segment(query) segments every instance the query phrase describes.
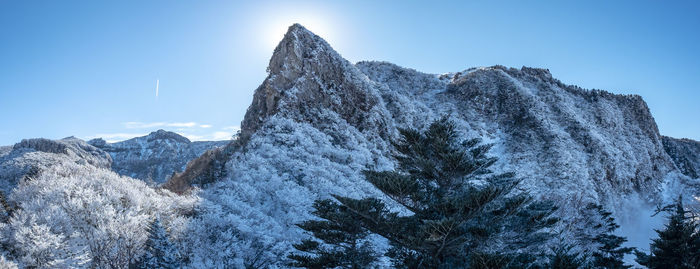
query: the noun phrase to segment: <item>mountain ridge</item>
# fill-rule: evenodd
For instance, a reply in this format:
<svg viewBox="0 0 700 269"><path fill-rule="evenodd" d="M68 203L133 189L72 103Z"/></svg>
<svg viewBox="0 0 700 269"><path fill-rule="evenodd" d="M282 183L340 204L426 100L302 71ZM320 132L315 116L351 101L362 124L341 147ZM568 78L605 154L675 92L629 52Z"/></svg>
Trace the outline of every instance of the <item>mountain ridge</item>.
<svg viewBox="0 0 700 269"><path fill-rule="evenodd" d="M206 212L201 224L205 233L222 226L239 227L238 234L245 242L262 242L281 252L270 251L268 259L277 261L303 233L294 224L310 218L311 204L316 199L340 195L358 198L371 196L386 200L384 196L363 178L362 170L391 170L395 167L392 142L398 138L397 128L424 129L431 121L446 115L454 121L462 138L477 137L494 144L491 155L500 158L495 167L498 172L513 171L522 179L521 188L541 199L553 200L561 207L557 214L563 219L562 226L581 227L581 211L588 202L600 203L622 220L647 217L649 211L639 209L672 200L680 193L698 193L697 187L690 183L698 181L681 173L664 149L656 123L643 99L637 95L622 95L568 85L552 77L548 70L525 67L519 69L500 66L473 68L446 74L428 74L384 62L363 61L353 64L344 59L321 38L297 24L291 26L271 57L268 75L257 89L241 125L241 137L227 146L229 154L208 154L192 161L194 169L187 169L174 185L186 186L191 179L202 191ZM203 184L197 178L214 173L221 177ZM209 163L223 163L224 170L209 170ZM219 241L200 246L214 252ZM568 233L562 236L575 240L576 234ZM399 205L389 205L399 210Z"/></svg>
<svg viewBox="0 0 700 269"><path fill-rule="evenodd" d="M186 165L189 161L198 157L208 150L225 145L229 141L200 141L192 142L187 138L176 133L167 131L160 129L145 136L137 137L122 141L113 143L109 143L99 138L88 141L88 143L110 154L113 160L112 165L112 169L119 174L147 181L151 181L155 183L163 183L174 173L183 171Z"/></svg>

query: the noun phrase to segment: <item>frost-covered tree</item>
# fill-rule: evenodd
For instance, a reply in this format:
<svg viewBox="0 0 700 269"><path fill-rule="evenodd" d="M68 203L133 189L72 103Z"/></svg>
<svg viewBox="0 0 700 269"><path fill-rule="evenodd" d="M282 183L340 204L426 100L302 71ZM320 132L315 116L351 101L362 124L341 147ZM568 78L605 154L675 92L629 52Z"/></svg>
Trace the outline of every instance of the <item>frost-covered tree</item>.
<svg viewBox="0 0 700 269"><path fill-rule="evenodd" d="M313 206L315 210L311 213L323 220L309 220L297 225L303 229L312 233L314 237L322 241L307 239L298 244L292 246L305 254L290 254L289 258L294 261L289 264L294 267L315 268L368 268L378 258L372 247L366 239L368 232L361 224L357 216L349 212L347 208L329 199L315 201Z"/></svg>
<svg viewBox="0 0 700 269"><path fill-rule="evenodd" d="M12 261L6 259L4 255L2 256L0 256L0 269L17 269L18 267L16 263Z"/></svg>
<svg viewBox="0 0 700 269"><path fill-rule="evenodd" d="M656 230L658 238L652 240L650 248L651 253L647 254L639 251L634 251L637 257L636 261L640 264L652 269L663 268L676 268L681 269L700 268L700 234L697 221L688 215L689 212L684 208L682 197L679 197L677 201L673 204L660 209L659 212L664 211L669 212L668 221L663 230Z"/></svg>
<svg viewBox="0 0 700 269"><path fill-rule="evenodd" d="M630 247L622 247L622 244L627 241L625 237L615 235L614 232L620 227L612 216L611 212L605 210L601 205L589 204L587 207L597 212L602 222L598 225L605 230L594 238L594 242L598 243L599 245L598 249L592 253L592 259L593 267L596 268L623 269L633 267L630 265L625 265L623 260L625 255L630 253L635 249ZM597 229L598 227L593 227Z"/></svg>
<svg viewBox="0 0 700 269"><path fill-rule="evenodd" d="M82 267L90 261L85 252L85 246L79 242L71 239L60 233L53 232L47 224L32 224L25 222L27 225L19 228L14 234L13 249L22 251L13 251L18 254L18 259L24 266L29 267L44 268L55 267L69 268Z"/></svg>
<svg viewBox="0 0 700 269"><path fill-rule="evenodd" d="M134 263L143 255L143 246L147 238L146 227L148 221L156 214L168 219L172 229L180 231L187 225L187 218L179 214L191 211L196 201L194 196L185 195L179 196L166 191L156 190L146 185L142 181L120 176L111 171L86 165L66 163L56 165L43 171L30 181L24 181L19 184L8 198L8 202L17 206L7 224L0 226L0 243L7 248L8 258L19 263L21 267L48 267L69 268L82 267L105 268L125 268Z"/></svg>
<svg viewBox="0 0 700 269"><path fill-rule="evenodd" d="M550 235L542 230L558 222L551 215L555 207L548 203L535 202L527 193L515 190L519 181L512 173L494 174L490 169L497 159L486 155L492 145L481 145L478 139L459 141L453 122L444 117L433 122L425 132L409 129L400 129L401 139L394 144L397 151L398 169L394 171L366 171L366 179L390 198L411 212L405 215L390 211L384 202L376 198L355 199L339 196L335 197L358 218L363 227L389 240L392 246L388 254L397 267L410 268L466 267L475 256L502 260L506 265L515 261L522 262L516 251L522 252L548 239Z"/></svg>
<svg viewBox="0 0 700 269"><path fill-rule="evenodd" d="M167 231L158 218L157 218L152 221L148 227L148 238L145 244L145 253L141 261L142 268L162 268L166 269L173 268L180 268L182 264L178 250L170 239Z"/></svg>

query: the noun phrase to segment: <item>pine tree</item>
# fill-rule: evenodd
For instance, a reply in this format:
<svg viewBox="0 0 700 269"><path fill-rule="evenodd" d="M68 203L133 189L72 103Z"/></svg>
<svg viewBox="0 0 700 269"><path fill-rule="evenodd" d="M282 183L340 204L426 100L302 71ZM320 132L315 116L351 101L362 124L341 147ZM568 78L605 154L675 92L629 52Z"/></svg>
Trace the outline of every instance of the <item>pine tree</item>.
<svg viewBox="0 0 700 269"><path fill-rule="evenodd" d="M661 268L666 268L671 269L700 268L700 241L698 231L698 225L696 221L688 216L688 213L683 206L682 197L679 197L676 203L659 210L662 211L671 211L668 221L663 230L656 230L658 238L652 240L650 247L651 254L643 253L639 251L634 251L637 257L636 261L640 264L652 269Z"/></svg>
<svg viewBox="0 0 700 269"><path fill-rule="evenodd" d="M493 145L480 145L480 139L458 141L454 125L446 116L432 123L424 133L411 129L400 129L401 139L394 144L398 153L395 157L399 164L397 171L365 171L366 179L390 198L410 211L411 215L402 215L389 211L383 202L375 198L357 199L335 196L338 201L358 217L363 227L389 240L393 247L388 254L398 268L431 268L464 267L470 265L470 259L488 258L487 264L508 264L516 259L515 251L524 249L551 237L540 230L545 227L550 227L559 220L550 216L555 208L551 203L534 202L528 194L514 191L519 182L512 173L494 174L490 169L497 159L485 155ZM497 236L499 243L491 244Z"/></svg>
<svg viewBox="0 0 700 269"><path fill-rule="evenodd" d="M368 234L367 230L362 227L356 217L346 210L347 208L331 200L316 200L313 206L315 210L311 213L324 220L311 220L298 224L299 227L312 233L314 237L321 240L323 244L315 240L307 239L293 246L298 250L309 254L291 254L287 256L294 261L289 264L294 267L315 268L368 268L377 258L370 245L364 240Z"/></svg>
<svg viewBox="0 0 700 269"><path fill-rule="evenodd" d="M4 192L0 191L0 223L6 223L8 222L11 215L11 208L7 202L6 198L5 197Z"/></svg>
<svg viewBox="0 0 700 269"><path fill-rule="evenodd" d="M601 246L592 254L593 260L593 266L596 268L623 269L630 268L633 266L625 265L623 260L625 254L629 254L635 249L630 247L621 247L623 243L627 241L625 237L618 236L613 233L621 226L616 224L611 212L606 211L602 206L590 203L587 207L588 209L593 210L598 214L602 222L596 229L602 228L604 232L596 236L593 241Z"/></svg>
<svg viewBox="0 0 700 269"><path fill-rule="evenodd" d="M148 231L149 235L145 245L145 253L141 262L141 268L181 268L181 262L179 258L179 253L176 247L171 242L169 238L168 233L157 217L149 224Z"/></svg>
<svg viewBox="0 0 700 269"><path fill-rule="evenodd" d="M552 249L552 254L549 255L549 263L544 267L550 269L577 269L586 267L586 256L583 256L579 253L573 251L573 246L569 245L562 245Z"/></svg>

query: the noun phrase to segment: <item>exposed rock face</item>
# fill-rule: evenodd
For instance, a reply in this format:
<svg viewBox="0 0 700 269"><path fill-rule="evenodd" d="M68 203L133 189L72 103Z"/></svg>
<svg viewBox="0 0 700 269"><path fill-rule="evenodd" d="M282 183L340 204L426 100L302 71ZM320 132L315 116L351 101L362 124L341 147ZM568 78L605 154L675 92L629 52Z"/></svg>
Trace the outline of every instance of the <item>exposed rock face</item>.
<svg viewBox="0 0 700 269"><path fill-rule="evenodd" d="M21 180L33 177L43 170L54 165L66 162L72 162L83 165L89 165L101 168L110 168L112 160L108 154L99 149L88 144L82 140L72 137L59 140L39 139L25 139L11 147L5 147L4 155L0 149L0 174L1 190L7 193Z"/></svg>
<svg viewBox="0 0 700 269"><path fill-rule="evenodd" d="M695 179L700 178L700 142L689 139L678 139L665 136L662 136L662 140L664 148L667 153L672 159L679 170L685 175Z"/></svg>
<svg viewBox="0 0 700 269"><path fill-rule="evenodd" d="M183 171L188 161L198 157L208 150L225 145L228 141L208 141L192 142L188 139L178 134L162 130L159 130L146 136L134 138L116 143L107 143L101 139L96 139L89 141L90 144L108 153L113 160L112 169L119 174L147 181L152 181L156 183L164 183L173 173Z"/></svg>
<svg viewBox="0 0 700 269"><path fill-rule="evenodd" d="M296 23L291 27L275 50L268 68L269 76L255 92L253 102L248 109L242 124L242 136L249 137L262 125L269 116L278 114L302 122L310 122L315 120L326 111L332 111L351 126L362 129L372 129L379 132L380 136L386 137L386 124L380 121L391 116L381 108L381 99L372 82L361 72L336 52L322 39Z"/></svg>

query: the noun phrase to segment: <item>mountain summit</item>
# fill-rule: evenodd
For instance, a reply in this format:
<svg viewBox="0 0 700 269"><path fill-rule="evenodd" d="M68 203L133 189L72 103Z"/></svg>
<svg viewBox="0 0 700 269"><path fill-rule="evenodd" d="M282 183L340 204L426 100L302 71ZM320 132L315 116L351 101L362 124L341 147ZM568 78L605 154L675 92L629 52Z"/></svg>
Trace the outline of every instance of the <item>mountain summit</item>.
<svg viewBox="0 0 700 269"><path fill-rule="evenodd" d="M330 47L328 43L299 24L293 24L273 53L268 68L269 75L262 84L255 92L253 101L246 114L242 124L242 135L249 136L257 130L270 115L281 113L301 121L305 117L309 117L315 107L332 110L349 123L355 125L367 125L365 114L381 101L367 77Z"/></svg>

